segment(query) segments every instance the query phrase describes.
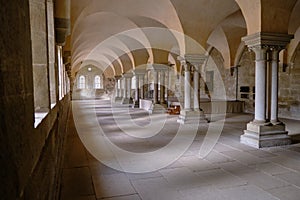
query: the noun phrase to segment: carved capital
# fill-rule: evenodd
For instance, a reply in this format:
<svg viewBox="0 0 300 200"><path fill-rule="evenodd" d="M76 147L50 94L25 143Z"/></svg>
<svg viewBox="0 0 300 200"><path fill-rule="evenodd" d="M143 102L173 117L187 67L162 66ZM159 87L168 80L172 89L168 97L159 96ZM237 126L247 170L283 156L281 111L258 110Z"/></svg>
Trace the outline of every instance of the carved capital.
<svg viewBox="0 0 300 200"><path fill-rule="evenodd" d="M254 47L255 48L258 46L269 49L271 48L284 49L291 39L295 38L294 37L293 35L278 33L273 33L259 32L254 34L241 38L243 39L241 40L245 42L245 43L250 49Z"/></svg>

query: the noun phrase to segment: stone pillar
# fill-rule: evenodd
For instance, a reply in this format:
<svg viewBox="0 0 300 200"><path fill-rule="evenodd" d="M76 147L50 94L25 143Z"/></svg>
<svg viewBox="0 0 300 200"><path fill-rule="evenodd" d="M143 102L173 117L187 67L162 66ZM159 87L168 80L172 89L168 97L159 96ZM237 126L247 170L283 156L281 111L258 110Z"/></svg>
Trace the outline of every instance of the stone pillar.
<svg viewBox="0 0 300 200"><path fill-rule="evenodd" d="M144 83L141 84L141 80L143 82L144 77L146 70L145 68L141 68L140 66L140 68L133 70L133 74L135 75L136 79L136 85L135 98L133 106L135 108L139 108L140 103L140 99L141 97L144 98Z"/></svg>
<svg viewBox="0 0 300 200"><path fill-rule="evenodd" d="M191 73L190 75L190 66L185 62L182 63L182 64L184 67L185 72L183 73L185 74L184 81L184 110L186 111L190 111L191 109L191 98L190 77Z"/></svg>
<svg viewBox="0 0 300 200"><path fill-rule="evenodd" d="M138 102L140 98L139 81L140 83L139 75L137 75L135 76L136 80L135 89L136 87L135 91L136 89L135 94L135 101Z"/></svg>
<svg viewBox="0 0 300 200"><path fill-rule="evenodd" d="M128 88L127 84L128 86L127 82L127 78L123 76L123 95L122 104L125 104L126 103L127 95L127 89Z"/></svg>
<svg viewBox="0 0 300 200"><path fill-rule="evenodd" d="M200 99L199 92L199 66L194 66L194 73L193 77L194 83L194 108L193 106L194 111L200 111L200 102L199 97Z"/></svg>
<svg viewBox="0 0 300 200"><path fill-rule="evenodd" d="M128 86L127 91L127 98L130 99L131 99L131 95L132 85L132 77L127 77L127 82Z"/></svg>
<svg viewBox="0 0 300 200"><path fill-rule="evenodd" d="M120 90L121 90L119 86L119 83L121 76L115 76L115 102L121 101L122 99L120 94Z"/></svg>
<svg viewBox="0 0 300 200"><path fill-rule="evenodd" d="M144 78L145 74L144 74L140 76L140 89L139 87L140 91L140 97L141 99L145 99L145 83Z"/></svg>
<svg viewBox="0 0 300 200"><path fill-rule="evenodd" d="M125 83L125 79L126 78L122 77L120 79L120 98L124 99L122 98L124 98L124 93Z"/></svg>
<svg viewBox="0 0 300 200"><path fill-rule="evenodd" d="M255 66L255 117L254 122L259 123L265 123L266 121L266 78L267 58L267 50L265 47L257 46L259 47L254 47L253 50L255 53L255 59L256 57Z"/></svg>
<svg viewBox="0 0 300 200"><path fill-rule="evenodd" d="M162 70L160 72L160 104L164 104L166 103L165 98L165 72L166 71Z"/></svg>
<svg viewBox="0 0 300 200"><path fill-rule="evenodd" d="M153 99L153 103L156 104L158 103L158 72L155 70L153 70L154 82L154 86Z"/></svg>
<svg viewBox="0 0 300 200"><path fill-rule="evenodd" d="M178 58L181 62L182 66L185 70L185 74L184 103L184 108L180 113L179 119L176 121L183 124L188 124L207 123L208 121L205 116L199 105L200 104L199 99L199 66L204 63L204 62L207 57L204 55L199 55L193 54L191 55L185 55L185 58L180 57ZM191 107L191 95L190 70L190 66L193 66L195 70L194 71L194 87L193 94L194 98L193 107Z"/></svg>
<svg viewBox="0 0 300 200"><path fill-rule="evenodd" d="M132 73L125 73L127 74L123 74L124 82L124 90L123 95L122 104L131 104L132 102L132 100L130 96L131 92L131 83Z"/></svg>
<svg viewBox="0 0 300 200"><path fill-rule="evenodd" d="M287 145L291 143L291 139L288 135L284 123L278 123L277 117L278 97L278 58L279 50L285 47L293 37L293 36L285 34L269 33L256 33L242 38L246 45L255 52L256 57L255 92L255 113L254 120L248 123L246 129L240 139L241 143L258 148L283 145ZM266 77L267 60L268 54L271 59L271 67L270 88L271 92L267 91ZM270 114L266 112L266 102L270 102L271 109ZM270 101L267 101L267 92L270 94L268 98L272 97ZM273 123L270 123L270 118Z"/></svg>
<svg viewBox="0 0 300 200"><path fill-rule="evenodd" d="M279 55L279 51L281 51L277 48L272 48L271 51L271 71L272 69L271 78L272 85L271 92L271 118L270 116L271 123L275 124L279 124L281 123L278 119L278 73Z"/></svg>
<svg viewBox="0 0 300 200"><path fill-rule="evenodd" d="M122 82L121 77L118 81L118 89L119 87L118 93L118 97L121 98L122 98Z"/></svg>
<svg viewBox="0 0 300 200"><path fill-rule="evenodd" d="M135 75L135 81L136 79L135 84L135 92L134 101L132 107L133 108L139 108L140 94L140 75L136 74Z"/></svg>
<svg viewBox="0 0 300 200"><path fill-rule="evenodd" d="M172 90L172 82L173 70L170 70L168 74L168 81L167 96L169 102L169 97L171 96Z"/></svg>
<svg viewBox="0 0 300 200"><path fill-rule="evenodd" d="M146 71L144 82L144 98L147 99L149 98L149 90L150 92L149 87L149 82L148 71Z"/></svg>

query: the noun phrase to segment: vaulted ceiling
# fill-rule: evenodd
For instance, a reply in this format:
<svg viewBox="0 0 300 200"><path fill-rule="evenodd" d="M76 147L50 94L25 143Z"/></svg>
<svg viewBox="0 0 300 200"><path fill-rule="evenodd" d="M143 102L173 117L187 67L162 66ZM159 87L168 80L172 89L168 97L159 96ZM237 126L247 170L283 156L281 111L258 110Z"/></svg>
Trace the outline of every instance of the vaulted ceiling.
<svg viewBox="0 0 300 200"><path fill-rule="evenodd" d="M295 34L295 38L290 45L291 50L296 49L299 42L300 34L299 28L300 22L300 0L213 0L121 0L71 0L70 14L71 28L64 50L71 52L71 61L73 75L88 63L92 63L98 67L107 70L106 76L115 76L148 63L155 63L162 64L171 63L176 64L176 55L193 54L205 54L206 50L212 47L216 48L223 57L225 67L234 66L236 59L244 45L241 41L241 37L261 31Z"/></svg>

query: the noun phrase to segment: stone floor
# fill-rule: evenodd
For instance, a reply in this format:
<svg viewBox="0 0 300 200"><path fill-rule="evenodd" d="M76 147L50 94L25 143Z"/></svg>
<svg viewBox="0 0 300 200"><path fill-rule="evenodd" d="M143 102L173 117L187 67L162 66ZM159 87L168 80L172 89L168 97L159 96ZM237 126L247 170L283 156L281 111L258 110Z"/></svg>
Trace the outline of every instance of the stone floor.
<svg viewBox="0 0 300 200"><path fill-rule="evenodd" d="M208 155L202 158L199 157L199 149L203 147L208 125L200 125L196 136L191 145L174 163L149 173L132 173L119 171L106 166L94 158L86 149L79 138L72 117L68 123L68 133L64 158L64 167L62 176L61 195L61 200L97 200L101 199L112 200L195 200L246 200L250 199L265 200L279 199L286 200L300 200L300 144L294 144L289 146L255 149L239 143L239 138L246 126L246 123L252 119L252 115L244 114L227 114L225 124L215 146L210 150ZM108 138L122 149L137 153L153 152L169 144L178 132L180 124L176 123L177 116L167 116L163 127L154 137L137 138L123 133L121 128L116 126L117 121L128 120L122 117L123 113L129 111L131 119L141 127L146 126L151 122L147 113L141 110L129 108L125 105L114 105L112 109L109 101L100 100L96 102L96 116L99 123ZM299 121L283 119L292 134L300 133ZM220 116L209 116L213 122L209 125L213 127L215 123L222 123ZM91 107L92 101L80 101L79 104ZM76 119L76 123L83 123L87 126L91 126L82 119Z"/></svg>

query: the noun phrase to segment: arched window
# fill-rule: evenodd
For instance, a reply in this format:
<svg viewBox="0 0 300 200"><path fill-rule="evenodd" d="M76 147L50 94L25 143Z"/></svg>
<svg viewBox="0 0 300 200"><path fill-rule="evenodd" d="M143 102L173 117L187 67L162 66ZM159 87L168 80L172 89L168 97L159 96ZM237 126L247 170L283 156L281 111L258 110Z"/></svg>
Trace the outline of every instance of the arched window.
<svg viewBox="0 0 300 200"><path fill-rule="evenodd" d="M79 83L78 88L81 89L85 89L85 78L82 74L79 78Z"/></svg>
<svg viewBox="0 0 300 200"><path fill-rule="evenodd" d="M101 80L100 76L96 75L98 76L95 76L94 81L94 88L97 89L101 89Z"/></svg>

